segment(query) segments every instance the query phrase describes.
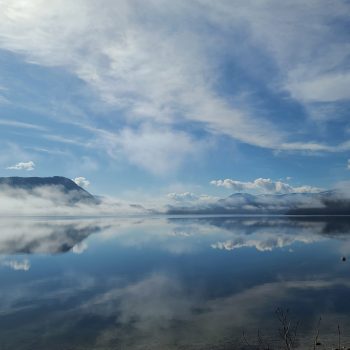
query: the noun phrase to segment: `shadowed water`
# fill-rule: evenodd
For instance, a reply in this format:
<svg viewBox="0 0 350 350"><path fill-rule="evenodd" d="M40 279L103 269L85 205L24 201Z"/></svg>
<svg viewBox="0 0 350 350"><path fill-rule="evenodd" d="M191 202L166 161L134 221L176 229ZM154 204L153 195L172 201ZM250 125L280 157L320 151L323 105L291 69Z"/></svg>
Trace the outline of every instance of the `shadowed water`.
<svg viewBox="0 0 350 350"><path fill-rule="evenodd" d="M341 217L330 219L323 218L203 217L156 217L120 219L103 218L77 219L0 219L0 349L102 349L237 349L260 343L257 335L259 330L261 347L283 348L278 331L280 325L275 314L276 308L290 309L292 322L300 322L297 332L297 345L301 348L312 348L317 323L321 315L320 342L330 348L338 344L338 323L340 327L342 346L350 346L350 261L342 261L342 257L350 257L350 221Z"/></svg>

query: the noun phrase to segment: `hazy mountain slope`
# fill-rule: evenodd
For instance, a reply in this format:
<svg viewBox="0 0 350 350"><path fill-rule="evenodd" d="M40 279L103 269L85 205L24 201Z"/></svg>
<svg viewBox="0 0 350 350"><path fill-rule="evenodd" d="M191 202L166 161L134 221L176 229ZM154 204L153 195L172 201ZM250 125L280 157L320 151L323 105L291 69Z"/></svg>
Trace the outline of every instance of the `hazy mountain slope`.
<svg viewBox="0 0 350 350"><path fill-rule="evenodd" d="M70 204L74 204L78 202L91 203L98 204L98 199L79 186L73 181L67 178L59 176L52 177L0 177L0 199L1 197L1 193L13 191L15 196L19 192L27 192L30 194L37 194L45 197L45 190L48 195L56 192L57 193L64 194L64 200Z"/></svg>
<svg viewBox="0 0 350 350"><path fill-rule="evenodd" d="M202 205L194 204L191 206L169 206L167 213L170 214L247 214L263 214L309 215L350 215L350 199L340 192L335 190L316 193L300 193L278 194L271 194L255 195L244 193L235 193L226 198L218 200L217 202Z"/></svg>

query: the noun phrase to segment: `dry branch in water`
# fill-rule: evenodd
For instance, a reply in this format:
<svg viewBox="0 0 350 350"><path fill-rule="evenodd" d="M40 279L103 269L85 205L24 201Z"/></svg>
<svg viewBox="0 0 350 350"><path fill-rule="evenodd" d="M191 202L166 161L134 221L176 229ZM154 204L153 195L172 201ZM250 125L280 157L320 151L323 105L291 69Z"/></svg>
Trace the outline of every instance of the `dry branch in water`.
<svg viewBox="0 0 350 350"><path fill-rule="evenodd" d="M244 330L242 334L243 344L243 348L253 350L283 350L281 349L290 350L297 349L300 344L298 340L298 331L300 323L299 321L293 322L288 309L277 308L275 312L279 324L278 333L282 342L279 346L277 345L270 347L268 339L262 335L261 329L258 330L256 343L252 342L251 338L247 337L247 334ZM326 350L350 350L350 347L341 346L341 328L339 324L337 326L337 336L337 347L333 346L326 347L325 343L320 341L321 334L320 329L322 319L321 316L318 320L315 331L315 336L310 339L312 345L306 348L315 350L319 349Z"/></svg>

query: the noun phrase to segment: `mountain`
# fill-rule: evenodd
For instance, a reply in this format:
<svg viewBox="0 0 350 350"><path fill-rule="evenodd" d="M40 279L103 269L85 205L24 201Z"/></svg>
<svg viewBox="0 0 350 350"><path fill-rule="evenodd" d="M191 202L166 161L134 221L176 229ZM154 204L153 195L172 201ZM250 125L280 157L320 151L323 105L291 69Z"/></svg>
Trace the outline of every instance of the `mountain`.
<svg viewBox="0 0 350 350"><path fill-rule="evenodd" d="M350 215L350 197L340 191L334 190L326 191L314 195L314 202L309 204L308 206L299 207L295 207L290 209L287 214L292 215ZM321 206L316 204L321 203Z"/></svg>
<svg viewBox="0 0 350 350"><path fill-rule="evenodd" d="M73 181L67 178L59 176L55 176L53 177L0 177L0 197L1 195L1 191L26 191L30 194L34 194L35 195L46 189L55 190L51 193L63 194L65 199L71 204L75 204L81 202L89 204L98 204L99 200L81 187L79 186Z"/></svg>
<svg viewBox="0 0 350 350"><path fill-rule="evenodd" d="M350 215L350 198L346 196L341 192L336 190L331 190L318 193L300 193L278 194L269 194L255 195L244 193L235 193L226 198L217 201L213 203L187 205L169 206L167 212L169 214L227 214L246 215L250 214L259 215Z"/></svg>

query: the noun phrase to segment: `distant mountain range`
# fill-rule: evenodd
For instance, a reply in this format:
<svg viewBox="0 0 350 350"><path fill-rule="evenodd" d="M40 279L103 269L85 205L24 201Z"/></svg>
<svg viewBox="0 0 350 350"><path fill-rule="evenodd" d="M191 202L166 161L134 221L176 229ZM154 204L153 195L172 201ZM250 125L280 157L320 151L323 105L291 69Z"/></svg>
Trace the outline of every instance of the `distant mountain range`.
<svg viewBox="0 0 350 350"><path fill-rule="evenodd" d="M261 194L262 195L254 195L246 193L235 193L226 198L208 203L193 202L181 203L166 206L165 214L185 215L190 214L202 215L223 214L248 215L350 215L350 198L346 196L341 192L337 190L332 190L318 193ZM101 203L104 198L94 196L71 180L67 178L59 176L52 177L0 177L0 202L3 193L8 193L12 191L16 196L19 192L24 199L26 195L46 197L44 196L55 197L57 205L73 205L81 203L91 205L97 205ZM147 209L137 204L129 204L129 208L137 209L145 213L157 213L156 210Z"/></svg>
<svg viewBox="0 0 350 350"><path fill-rule="evenodd" d="M69 204L75 204L81 202L88 204L98 204L99 200L94 196L79 186L73 181L65 177L57 176L52 177L0 177L0 189L6 190L20 190L27 191L31 194L35 194L35 191L45 188L52 187L64 194L68 196L64 197L69 199Z"/></svg>
<svg viewBox="0 0 350 350"><path fill-rule="evenodd" d="M350 198L347 198L342 192L335 190L316 193L300 193L278 194L268 194L254 195L246 193L235 193L224 199L220 199L214 203L187 205L168 206L167 214L207 214L225 214L248 215L248 214L267 215L350 215Z"/></svg>

